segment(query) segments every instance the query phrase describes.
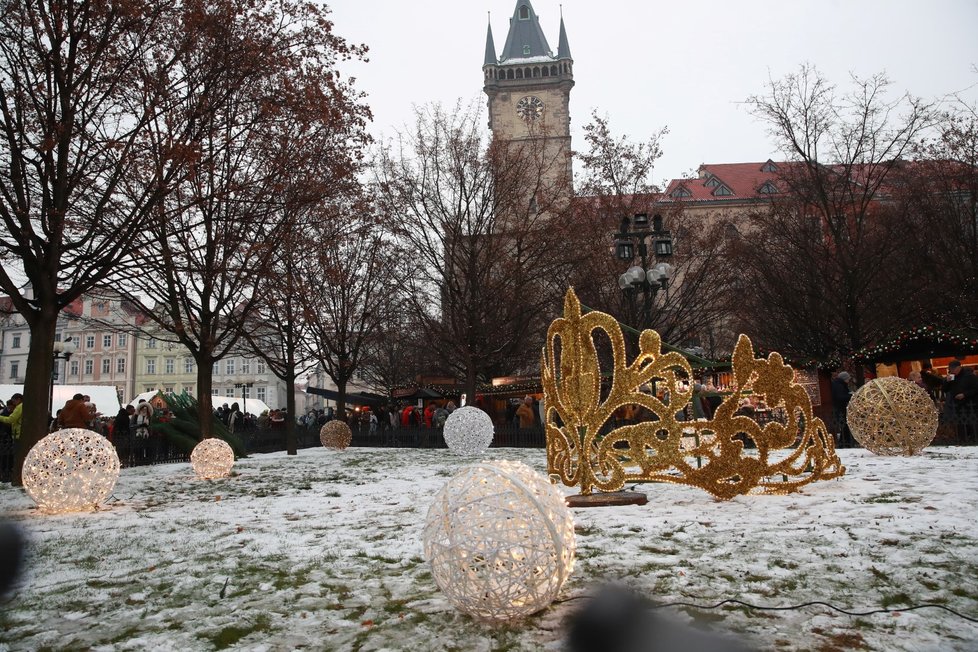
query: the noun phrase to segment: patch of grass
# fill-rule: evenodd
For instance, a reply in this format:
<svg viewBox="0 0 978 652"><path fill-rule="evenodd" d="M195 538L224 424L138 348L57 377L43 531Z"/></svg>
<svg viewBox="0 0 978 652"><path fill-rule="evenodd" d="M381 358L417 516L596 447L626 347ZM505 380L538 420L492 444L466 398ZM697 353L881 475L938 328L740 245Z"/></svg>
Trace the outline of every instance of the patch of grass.
<svg viewBox="0 0 978 652"><path fill-rule="evenodd" d="M974 600L978 601L978 592L969 591L962 587L956 587L951 590L952 594L958 597L965 597Z"/></svg>
<svg viewBox="0 0 978 652"><path fill-rule="evenodd" d="M267 613L262 613L257 615L251 624L242 626L234 625L226 626L216 634L212 636L206 637L217 649L224 649L234 645L242 639L251 634L257 632L267 633L271 631L271 620Z"/></svg>
<svg viewBox="0 0 978 652"><path fill-rule="evenodd" d="M679 550L677 548L669 547L660 547L653 545L642 545L638 548L644 552L661 555L675 555L679 554Z"/></svg>
<svg viewBox="0 0 978 652"><path fill-rule="evenodd" d="M904 592L893 594L885 594L881 600L881 604L883 608L889 608L895 605L908 605L912 604L911 598Z"/></svg>

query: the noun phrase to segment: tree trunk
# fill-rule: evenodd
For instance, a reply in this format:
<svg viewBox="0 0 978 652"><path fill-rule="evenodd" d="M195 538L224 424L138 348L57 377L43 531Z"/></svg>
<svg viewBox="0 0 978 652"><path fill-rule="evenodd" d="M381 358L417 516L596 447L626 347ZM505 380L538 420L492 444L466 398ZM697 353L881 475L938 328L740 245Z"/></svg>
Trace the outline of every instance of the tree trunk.
<svg viewBox="0 0 978 652"><path fill-rule="evenodd" d="M286 430L286 446L288 455L297 455L296 420L298 416L296 413L295 388L295 380L294 365L289 365L288 379L286 383L287 394L286 399L286 409L288 417L285 424Z"/></svg>
<svg viewBox="0 0 978 652"><path fill-rule="evenodd" d="M197 378L199 419L201 431L200 435L202 440L212 436L213 407L212 394L212 381L213 361L208 361L205 365L201 360L197 360Z"/></svg>
<svg viewBox="0 0 978 652"><path fill-rule="evenodd" d="M466 380L465 387L467 399L466 401L467 405L474 406L476 405L476 369L473 361L470 359L469 363L466 368Z"/></svg>
<svg viewBox="0 0 978 652"><path fill-rule="evenodd" d="M347 383L346 379L340 379L335 381L337 386L336 413L336 418L341 420L347 422L345 399Z"/></svg>
<svg viewBox="0 0 978 652"><path fill-rule="evenodd" d="M48 433L49 421L48 404L52 389L53 347L57 323L57 311L49 315L39 314L34 322L30 324L31 342L25 376L22 431L16 447L11 483L15 486L21 486L24 460L29 450ZM60 406L52 406L52 412L56 412Z"/></svg>

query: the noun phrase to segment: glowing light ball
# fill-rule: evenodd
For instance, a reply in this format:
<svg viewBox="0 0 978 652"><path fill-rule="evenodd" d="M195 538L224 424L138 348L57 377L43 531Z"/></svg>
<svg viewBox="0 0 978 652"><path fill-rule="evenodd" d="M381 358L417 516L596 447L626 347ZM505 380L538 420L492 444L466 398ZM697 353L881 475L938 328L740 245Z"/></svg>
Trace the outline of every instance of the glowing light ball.
<svg viewBox="0 0 978 652"><path fill-rule="evenodd" d="M352 432L349 426L345 422L338 420L331 420L324 425L320 432L320 439L324 447L343 450L347 448L352 441Z"/></svg>
<svg viewBox="0 0 978 652"><path fill-rule="evenodd" d="M847 411L847 422L854 438L865 448L879 455L916 455L933 441L937 433L938 423L938 411L926 391L913 382L896 377L885 377L869 381L857 391L850 401Z"/></svg>
<svg viewBox="0 0 978 652"><path fill-rule="evenodd" d="M234 452L230 445L218 438L206 438L195 446L190 457L191 464L198 478L208 480L228 477L234 462Z"/></svg>
<svg viewBox="0 0 978 652"><path fill-rule="evenodd" d="M25 458L22 475L24 488L37 505L39 510L46 513L58 513L95 510L111 493L120 475L120 461L112 444L98 433L83 428L68 428L49 434L32 447Z"/></svg>
<svg viewBox="0 0 978 652"><path fill-rule="evenodd" d="M423 533L424 555L431 565L435 582L457 609L477 619L490 622L502 622L527 616L549 606L572 571L575 553L574 523L563 496L545 477L520 462L494 461L467 466L450 480L438 493L429 509Z"/></svg>
<svg viewBox="0 0 978 652"><path fill-rule="evenodd" d="M459 455L480 454L486 451L492 443L494 431L494 427L491 419L487 413L476 407L464 407L454 410L444 425L443 434L446 444L451 451Z"/></svg>

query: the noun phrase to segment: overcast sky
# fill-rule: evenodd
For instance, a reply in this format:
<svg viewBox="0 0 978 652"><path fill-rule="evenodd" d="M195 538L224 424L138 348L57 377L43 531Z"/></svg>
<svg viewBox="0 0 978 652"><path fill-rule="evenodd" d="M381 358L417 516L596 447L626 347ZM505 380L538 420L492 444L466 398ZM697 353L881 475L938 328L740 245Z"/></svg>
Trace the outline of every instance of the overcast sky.
<svg viewBox="0 0 978 652"><path fill-rule="evenodd" d="M688 2L641 0L531 0L552 51L557 50L561 5L575 66L571 105L573 148L583 149L582 127L589 122L592 108L609 117L614 133L642 141L664 125L670 129L653 181L686 175L703 163L748 162L780 157L762 126L746 110L742 100L763 92L769 77L779 78L809 61L840 87L848 82L850 72L865 77L885 70L896 89L932 99L960 92L973 103L978 102L978 38L978 0L697 0ZM436 101L451 106L459 99L484 101L482 73L487 22L491 21L497 53L502 49L517 0L334 0L330 2L337 34L370 47L369 63L344 68L367 94L374 115L373 136L391 135L413 121L413 107Z"/></svg>

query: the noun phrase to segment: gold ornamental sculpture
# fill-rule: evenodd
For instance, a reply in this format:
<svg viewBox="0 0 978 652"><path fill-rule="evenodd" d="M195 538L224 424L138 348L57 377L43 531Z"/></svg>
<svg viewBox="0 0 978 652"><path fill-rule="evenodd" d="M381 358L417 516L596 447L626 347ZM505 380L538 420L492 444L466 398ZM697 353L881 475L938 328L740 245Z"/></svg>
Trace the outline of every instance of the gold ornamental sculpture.
<svg viewBox="0 0 978 652"><path fill-rule="evenodd" d="M651 329L641 332L637 357L629 364L626 359L624 339L616 319L600 311L583 314L576 294L570 288L565 297L564 316L551 323L542 357L548 472L559 477L564 484L579 487L582 495L620 490L626 482L670 482L700 487L722 500L749 493L786 494L817 480L839 477L845 472L823 422L814 417L809 396L801 385L793 382L793 371L776 352L757 360L750 340L741 334L732 357L735 389L716 409L712 420L680 421L676 416L692 398L692 367L678 352L662 352L660 335ZM786 423L772 422L763 425L736 411L747 395L762 396L769 407L782 409ZM613 361L609 382L603 385L599 356L593 336L596 331L610 342ZM634 405L642 416L636 423L612 428L608 424L617 409ZM692 428L696 444L683 443Z"/></svg>
<svg viewBox="0 0 978 652"><path fill-rule="evenodd" d="M859 389L850 401L847 411L847 421L854 438L865 448L879 455L916 455L932 442L938 431L938 413L934 403L925 390L914 383L897 377L884 377L869 381Z"/></svg>

